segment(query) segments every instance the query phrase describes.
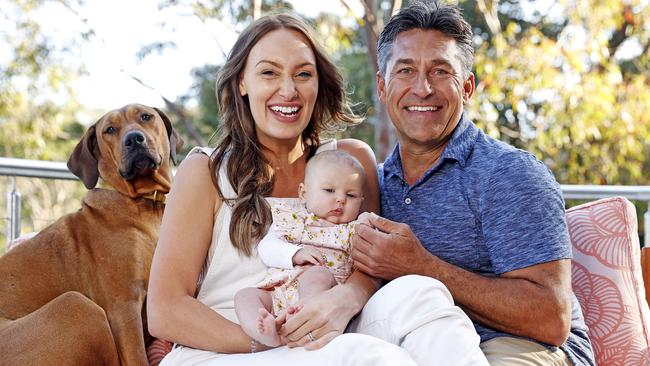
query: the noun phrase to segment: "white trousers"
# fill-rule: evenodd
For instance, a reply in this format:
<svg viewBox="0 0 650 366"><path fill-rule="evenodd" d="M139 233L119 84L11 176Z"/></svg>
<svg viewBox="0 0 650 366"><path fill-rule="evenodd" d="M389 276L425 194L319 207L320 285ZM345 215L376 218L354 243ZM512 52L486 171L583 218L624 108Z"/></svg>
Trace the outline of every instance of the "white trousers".
<svg viewBox="0 0 650 366"><path fill-rule="evenodd" d="M161 366L178 365L241 366L298 365L303 363L310 366L349 366L454 365L489 366L479 347L479 338L469 318L455 305L447 289L441 282L427 277L410 275L392 281L377 292L368 302L360 314L351 324L347 333L337 337L320 350L308 351L303 348L293 348L281 347L260 353L225 355L183 347L174 350L162 361Z"/></svg>
<svg viewBox="0 0 650 366"><path fill-rule="evenodd" d="M488 362L479 346L480 339L471 321L461 309L454 305L451 295L447 289L440 281L427 277L415 275L409 275L393 280L377 292L367 303L360 314L350 325L349 331L370 335L384 340L405 349L418 365L483 365L487 366Z"/></svg>

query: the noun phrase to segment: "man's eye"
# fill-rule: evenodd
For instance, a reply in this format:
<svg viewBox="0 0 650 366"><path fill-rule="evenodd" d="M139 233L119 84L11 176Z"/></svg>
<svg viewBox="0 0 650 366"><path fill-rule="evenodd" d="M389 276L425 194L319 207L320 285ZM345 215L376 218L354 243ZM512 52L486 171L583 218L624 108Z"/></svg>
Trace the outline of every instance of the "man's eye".
<svg viewBox="0 0 650 366"><path fill-rule="evenodd" d="M398 74L411 74L412 72L412 68L402 68L397 71Z"/></svg>
<svg viewBox="0 0 650 366"><path fill-rule="evenodd" d="M153 116L152 114L144 113L143 112L140 116L140 120L143 122L150 121Z"/></svg>
<svg viewBox="0 0 650 366"><path fill-rule="evenodd" d="M326 192L331 193L335 192L334 191L334 189L328 188L327 188L322 189Z"/></svg>
<svg viewBox="0 0 650 366"><path fill-rule="evenodd" d="M115 127L111 126L107 127L104 131L104 133L109 134L113 134L117 132L117 129Z"/></svg>
<svg viewBox="0 0 650 366"><path fill-rule="evenodd" d="M434 69L433 72L434 75L444 75L448 73L446 70L442 69Z"/></svg>
<svg viewBox="0 0 650 366"><path fill-rule="evenodd" d="M348 192L347 197L352 198L357 198L357 195L355 194L349 193Z"/></svg>

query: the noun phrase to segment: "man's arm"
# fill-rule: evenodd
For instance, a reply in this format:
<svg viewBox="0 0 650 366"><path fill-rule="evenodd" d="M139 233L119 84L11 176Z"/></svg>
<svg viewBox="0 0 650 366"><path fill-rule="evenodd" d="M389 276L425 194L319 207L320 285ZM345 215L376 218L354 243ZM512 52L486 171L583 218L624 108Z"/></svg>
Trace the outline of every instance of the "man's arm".
<svg viewBox="0 0 650 366"><path fill-rule="evenodd" d="M371 226L361 225L357 226L357 234L353 239L353 257L356 267L374 277L390 279L409 274L419 274L438 279L447 286L457 304L463 308L470 317L491 327L511 334L527 337L545 343L559 346L566 340L570 328L571 316L571 293L570 260L556 260L504 273L499 277L486 277L470 272L441 260L423 247L408 225L394 222L371 214L370 219Z"/></svg>
<svg viewBox="0 0 650 366"><path fill-rule="evenodd" d="M496 278L480 278L486 282L483 284L481 280L474 282L478 287L483 285L484 292L495 291L495 296L486 301L466 291L459 291L459 297L466 297L458 302L471 304L472 308L461 306L469 316L492 328L503 330L511 334L529 337L551 345L559 346L565 342L570 331L572 310L571 303L571 263L569 259L561 259L505 273ZM461 284L457 280L453 287L457 287ZM506 296L500 300L498 296ZM505 311L500 315L501 309Z"/></svg>

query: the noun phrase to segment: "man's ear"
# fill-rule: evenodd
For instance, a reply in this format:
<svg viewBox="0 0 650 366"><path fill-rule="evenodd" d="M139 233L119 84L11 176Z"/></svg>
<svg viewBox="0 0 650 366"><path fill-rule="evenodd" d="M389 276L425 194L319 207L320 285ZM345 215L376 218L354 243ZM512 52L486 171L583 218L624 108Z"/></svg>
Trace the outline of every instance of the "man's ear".
<svg viewBox="0 0 650 366"><path fill-rule="evenodd" d="M475 89L475 78L474 74L470 72L470 73L466 80L464 81L463 86L463 102L464 104L468 103Z"/></svg>
<svg viewBox="0 0 650 366"><path fill-rule="evenodd" d="M376 74L376 78L377 90L378 96L382 104L386 104L385 91L385 81L383 77L382 76L380 71L379 70Z"/></svg>

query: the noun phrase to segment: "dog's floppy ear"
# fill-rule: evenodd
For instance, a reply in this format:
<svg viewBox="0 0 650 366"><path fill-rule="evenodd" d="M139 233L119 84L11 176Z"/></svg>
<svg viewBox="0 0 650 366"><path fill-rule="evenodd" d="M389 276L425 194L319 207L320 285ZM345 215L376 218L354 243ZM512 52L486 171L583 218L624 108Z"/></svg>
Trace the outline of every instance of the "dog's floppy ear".
<svg viewBox="0 0 650 366"><path fill-rule="evenodd" d="M170 120L164 112L158 108L152 108L157 112L164 122L169 140L170 146L170 157L173 163L176 164L176 152L180 150L183 145L183 141L180 135L173 128Z"/></svg>
<svg viewBox="0 0 650 366"><path fill-rule="evenodd" d="M96 143L96 124L95 124L88 128L81 141L77 144L68 160L67 165L70 171L75 175L81 179L87 189L93 189L97 183L99 178L98 161L95 155Z"/></svg>

